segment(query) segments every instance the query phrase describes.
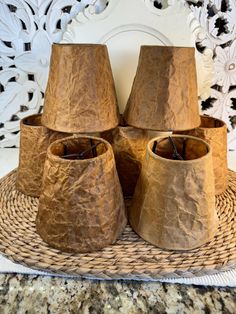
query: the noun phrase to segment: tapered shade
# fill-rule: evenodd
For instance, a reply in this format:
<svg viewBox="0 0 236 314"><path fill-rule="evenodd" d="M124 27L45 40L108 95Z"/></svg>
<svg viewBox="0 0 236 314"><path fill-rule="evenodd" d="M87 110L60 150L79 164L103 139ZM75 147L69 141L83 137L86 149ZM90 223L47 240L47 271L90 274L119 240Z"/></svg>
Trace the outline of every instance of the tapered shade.
<svg viewBox="0 0 236 314"><path fill-rule="evenodd" d="M141 171L142 163L146 153L146 147L149 141L153 138L158 136L163 135L164 132L155 131L147 130L140 129L129 126L119 126L113 130L107 131L102 133L102 137L108 141L109 141L112 146L114 152L116 163L117 170L122 188L124 196L127 197L132 197L133 195L136 184Z"/></svg>
<svg viewBox="0 0 236 314"><path fill-rule="evenodd" d="M50 130L42 125L41 120L41 114L35 114L22 119L20 127L21 131L20 138L20 148L19 165L17 173L16 186L19 191L27 195L35 197L40 197L43 172L47 149L51 143L58 139L68 136L68 134L66 133L57 132Z"/></svg>
<svg viewBox="0 0 236 314"><path fill-rule="evenodd" d="M72 133L90 133L99 132L111 129L117 126L119 120L116 96L113 78L107 48L105 45L93 44L53 44L49 76L45 97L44 109L42 121L44 125L53 130L62 131Z"/></svg>
<svg viewBox="0 0 236 314"><path fill-rule="evenodd" d="M132 204L129 213L129 217L131 225L136 232L145 240L157 246L165 249L184 250L192 249L200 246L206 243L212 239L217 231L218 223L217 214L215 208L215 200L214 179L212 161L212 154L210 146L201 139L189 136L175 135L170 137L175 145L176 151L174 150L171 140L165 137L160 137L152 140L148 143L146 156L135 191Z"/></svg>
<svg viewBox="0 0 236 314"><path fill-rule="evenodd" d="M222 120L207 116L201 116L201 124L199 127L192 130L186 131L183 133L190 135L198 137L204 140L209 143L212 149L213 163L214 174L215 178L215 191L216 195L223 193L227 189L228 183L228 177L227 154L227 128L226 124Z"/></svg>
<svg viewBox="0 0 236 314"><path fill-rule="evenodd" d="M200 125L200 120L198 106L197 83L195 63L195 52L194 48L157 46L141 46L138 67L124 115L126 122L130 125L139 128L164 131L179 130L185 130L192 129Z"/></svg>
<svg viewBox="0 0 236 314"><path fill-rule="evenodd" d="M89 252L100 249L110 244L114 243L123 230L126 224L126 217L124 201L116 169L114 157L111 145L103 139L92 137L74 137L57 141L49 147L45 164L43 180L42 193L39 202L38 214L36 221L37 231L43 239L46 242L51 246L63 251L74 252Z"/></svg>

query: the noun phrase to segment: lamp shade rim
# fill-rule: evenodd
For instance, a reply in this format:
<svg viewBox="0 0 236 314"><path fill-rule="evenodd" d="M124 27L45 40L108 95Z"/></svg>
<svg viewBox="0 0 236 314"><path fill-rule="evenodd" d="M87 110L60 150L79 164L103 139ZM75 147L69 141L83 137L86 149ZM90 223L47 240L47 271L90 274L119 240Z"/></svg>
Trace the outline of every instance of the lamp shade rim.
<svg viewBox="0 0 236 314"><path fill-rule="evenodd" d="M201 122L199 116L199 123L197 123L188 127L184 128L166 128L164 129L155 127L155 128L149 126L138 124L140 123L133 123L127 120L126 118L125 120L129 126L131 126L140 129L155 131L165 132L178 131L185 131L194 129L199 127Z"/></svg>
<svg viewBox="0 0 236 314"><path fill-rule="evenodd" d="M213 120L221 123L221 125L220 126L210 127L201 126L201 123L199 127L196 128L203 130L210 129L219 129L227 127L226 123L222 120L221 119L206 115L200 115L200 118Z"/></svg>
<svg viewBox="0 0 236 314"><path fill-rule="evenodd" d="M112 130L110 129L116 128L119 124L118 117L116 124L111 125L106 127L105 129L104 127L102 128L92 129L92 130L88 128L80 128L82 129L76 128L65 127L59 126L58 129L55 125L57 124L50 125L52 124L48 123L47 119L44 119L44 115L42 114L42 125L54 131L68 133L72 133L70 134L77 133L97 133Z"/></svg>
<svg viewBox="0 0 236 314"><path fill-rule="evenodd" d="M26 122L26 120L33 117L40 117L41 119L41 124L42 122L42 114L40 113L36 114L33 114L25 117L21 119L20 124L21 125L22 125L26 128L39 128L46 127L42 124L40 125L28 124Z"/></svg>
<svg viewBox="0 0 236 314"><path fill-rule="evenodd" d="M143 232L137 231L136 232L136 228L135 224L133 224L132 220L129 214L129 221L132 228L141 238L155 246L164 250L169 251L175 251L177 250L181 252L182 251L184 252L198 248L204 245L208 242L209 242L213 239L214 239L216 233L218 229L218 223L212 231L211 236L209 236L207 242L203 240L196 245L190 246L187 248L183 248L182 246L176 247L178 246L173 246L173 248L170 246L168 246L168 248L163 245L161 245L154 240L150 237L143 235Z"/></svg>
<svg viewBox="0 0 236 314"><path fill-rule="evenodd" d="M83 249L79 248L77 249L70 247L69 247L66 245L64 246L57 243L54 243L44 240L46 242L50 245L50 247L64 252L67 253L94 253L103 249L110 244L110 245L115 243L120 236L122 234L127 223L127 222L126 218L122 223L119 231L114 239L108 243L104 244L106 245L102 244L97 245L93 243L93 245L94 245L92 249L88 247ZM37 223L36 226L36 230L37 232L43 240L43 235L41 232L40 228ZM90 244L90 246L92 242L91 240ZM42 209L44 210L43 206ZM99 208L100 207L96 208L99 209ZM76 245L79 246L79 244ZM91 227L90 230L92 229Z"/></svg>
<svg viewBox="0 0 236 314"><path fill-rule="evenodd" d="M102 138L97 137L93 136L79 135L77 136L69 136L59 140L55 141L48 147L47 154L49 159L54 161L58 163L67 163L76 164L80 163L80 164L89 162L87 161L93 162L97 162L97 160L106 158L107 154L112 152L112 147L109 142L108 142ZM57 144L65 142L69 140L78 140L81 139L90 139L99 141L106 145L106 151L100 155L97 156L92 158L86 159L70 160L72 159L65 159L61 157L56 155L52 152L52 148Z"/></svg>
<svg viewBox="0 0 236 314"><path fill-rule="evenodd" d="M106 44L86 43L53 43L52 47L53 46L69 46L67 47L72 46L84 46L82 47L88 46L88 47L92 46L96 47L94 46L99 46L99 47L103 46L107 47L107 45Z"/></svg>
<svg viewBox="0 0 236 314"><path fill-rule="evenodd" d="M189 50L189 49L194 51L196 50L194 46L181 46L165 45L155 45L151 44L149 45L145 44L147 45L141 45L140 48L143 47L141 48L146 47L156 47L166 49L172 48L176 49L181 48L179 49L184 49Z"/></svg>
<svg viewBox="0 0 236 314"><path fill-rule="evenodd" d="M208 150L207 153L202 156L198 158L187 160L177 160L165 158L160 156L156 154L152 151L151 146L154 142L163 139L168 138L168 136L164 135L165 136L159 136L154 138L149 141L147 146L147 150L149 154L152 158L157 159L163 162L175 164L182 164L180 165L187 164L198 163L205 159L209 157L209 155L212 155L212 150L210 145L205 141L199 138L194 136L184 135L179 135L175 134L177 135L171 135L170 137L181 138L185 138L195 140L201 142L206 146Z"/></svg>

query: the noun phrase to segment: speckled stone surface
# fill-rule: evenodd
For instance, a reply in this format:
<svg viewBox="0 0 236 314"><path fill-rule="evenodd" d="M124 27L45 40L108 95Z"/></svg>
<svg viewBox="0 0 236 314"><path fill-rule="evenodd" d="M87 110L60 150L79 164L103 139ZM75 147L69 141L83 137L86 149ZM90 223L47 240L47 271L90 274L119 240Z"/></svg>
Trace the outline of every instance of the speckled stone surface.
<svg viewBox="0 0 236 314"><path fill-rule="evenodd" d="M223 288L192 286L173 284L168 284L148 282L122 281L101 281L79 280L42 276L16 275L0 275L0 314L35 314L54 313L58 314L77 313L106 313L111 314L120 313L131 314L148 313L152 314L157 313L189 313L193 314L208 313L236 313L236 288Z"/></svg>

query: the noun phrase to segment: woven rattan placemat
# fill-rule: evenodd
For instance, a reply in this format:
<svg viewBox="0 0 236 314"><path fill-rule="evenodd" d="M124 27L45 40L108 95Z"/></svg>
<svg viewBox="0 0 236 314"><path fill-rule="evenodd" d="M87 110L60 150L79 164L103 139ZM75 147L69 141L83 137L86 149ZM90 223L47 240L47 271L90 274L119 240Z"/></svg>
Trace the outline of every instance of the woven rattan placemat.
<svg viewBox="0 0 236 314"><path fill-rule="evenodd" d="M36 232L35 223L38 202L37 198L28 197L15 190L15 181L16 171L13 171L0 181L0 252L11 260L35 269L43 270L50 272L103 279L120 278L141 279L146 280L150 279L186 277L207 275L231 269L236 267L236 173L229 171L229 188L224 194L217 197L216 204L220 222L218 232L213 241L199 248L186 252L169 251L160 249L146 242L134 233L128 225L123 234L115 244L97 252L80 254L73 254L63 253L55 249L50 248L39 236Z"/></svg>

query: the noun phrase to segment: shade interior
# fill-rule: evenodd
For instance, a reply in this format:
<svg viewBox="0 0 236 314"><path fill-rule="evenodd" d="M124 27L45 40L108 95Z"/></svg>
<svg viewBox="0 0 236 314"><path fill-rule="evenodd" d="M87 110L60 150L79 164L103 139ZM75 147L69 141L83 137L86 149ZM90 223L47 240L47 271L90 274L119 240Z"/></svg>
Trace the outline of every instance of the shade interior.
<svg viewBox="0 0 236 314"><path fill-rule="evenodd" d="M212 117L202 116L201 119L201 123L200 127L205 128L219 128L224 126L224 122L218 119Z"/></svg>
<svg viewBox="0 0 236 314"><path fill-rule="evenodd" d="M190 138L184 137L168 137L155 141L154 141L151 148L154 153L159 156L167 159L178 160L192 160L200 158L204 156L208 153L208 146L204 142L197 139Z"/></svg>
<svg viewBox="0 0 236 314"><path fill-rule="evenodd" d="M23 124L33 126L42 126L41 119L41 115L34 115L27 117L23 119Z"/></svg>
<svg viewBox="0 0 236 314"><path fill-rule="evenodd" d="M81 160L94 158L105 153L107 150L107 145L103 142L93 138L80 138L78 139L71 139L65 140L62 142L58 142L53 144L51 148L51 152L56 156L69 160Z"/></svg>

